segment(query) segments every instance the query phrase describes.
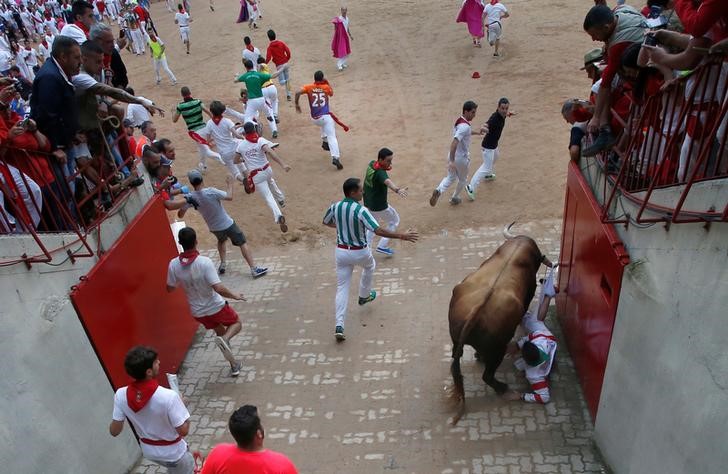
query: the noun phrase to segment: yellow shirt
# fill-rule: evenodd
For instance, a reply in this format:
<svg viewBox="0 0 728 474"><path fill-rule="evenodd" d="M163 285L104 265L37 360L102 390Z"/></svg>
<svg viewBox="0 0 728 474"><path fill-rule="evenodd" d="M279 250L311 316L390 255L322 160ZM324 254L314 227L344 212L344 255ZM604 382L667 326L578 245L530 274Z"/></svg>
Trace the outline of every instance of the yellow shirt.
<svg viewBox="0 0 728 474"><path fill-rule="evenodd" d="M271 75L271 72L269 67L266 63L262 63L258 65L258 68L259 72ZM264 83L263 83L261 87L264 88L274 84L273 83L272 80L270 80Z"/></svg>
<svg viewBox="0 0 728 474"><path fill-rule="evenodd" d="M153 58L159 60L163 58L165 54L162 48L163 44L159 38L157 38L157 41L153 41L152 42L150 38L147 42L151 51Z"/></svg>

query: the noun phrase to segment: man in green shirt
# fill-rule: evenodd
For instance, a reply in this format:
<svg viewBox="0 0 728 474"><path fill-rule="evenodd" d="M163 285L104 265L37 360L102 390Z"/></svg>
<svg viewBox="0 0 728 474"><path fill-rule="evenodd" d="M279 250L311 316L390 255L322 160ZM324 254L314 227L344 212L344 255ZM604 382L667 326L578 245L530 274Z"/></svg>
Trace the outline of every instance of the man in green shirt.
<svg viewBox="0 0 728 474"><path fill-rule="evenodd" d="M262 88L265 83L278 76L280 70L272 74L267 74L256 71L253 62L244 58L243 63L247 71L234 80L235 83L244 82L246 86L248 98L245 111L245 122L252 122L258 112L263 116L266 117L274 139L278 137L277 125L276 125L270 105L266 101L263 95Z"/></svg>
<svg viewBox="0 0 728 474"><path fill-rule="evenodd" d="M154 64L156 79L156 84L159 85L161 81L160 68L163 68L169 77L173 86L177 83L175 75L170 69L167 63L164 42L152 32L150 32L147 42L150 49Z"/></svg>
<svg viewBox="0 0 728 474"><path fill-rule="evenodd" d="M203 174L207 171L206 158L212 158L224 165L221 155L211 150L208 142L196 132L205 126L205 121L203 117L203 112L212 118L211 112L205 107L201 100L193 98L190 89L186 86L181 88L181 93L183 101L178 104L173 119L173 123L177 122L181 116L187 125L188 131L188 135L197 143L198 149L198 153L200 161L198 167Z"/></svg>
<svg viewBox="0 0 728 474"><path fill-rule="evenodd" d="M393 153L389 148L383 148L379 151L377 160L369 162L364 179L364 204L378 222L382 223L383 227L390 232L394 232L400 221L398 213L392 206L388 205L387 198L388 188L403 198L407 196L407 187L401 188L394 184L387 173L391 168ZM389 238L382 237L375 251L391 257L395 252L389 246ZM367 242L371 248L374 238L374 232L367 231Z"/></svg>
<svg viewBox="0 0 728 474"><path fill-rule="evenodd" d="M337 229L337 246L335 253L337 280L337 288L335 302L336 323L335 334L337 341L345 341L344 328L345 318L348 305L348 293L354 267L359 266L363 268L360 282L358 303L360 306L372 301L376 298L376 292L371 290L373 273L375 266L375 262L367 243L366 232L370 231L380 236L415 242L418 238L418 233L412 230L402 234L391 232L380 227L368 209L360 204L363 196L363 188L359 179L355 178L349 178L344 182L343 189L345 198L329 207L323 219L323 225Z"/></svg>

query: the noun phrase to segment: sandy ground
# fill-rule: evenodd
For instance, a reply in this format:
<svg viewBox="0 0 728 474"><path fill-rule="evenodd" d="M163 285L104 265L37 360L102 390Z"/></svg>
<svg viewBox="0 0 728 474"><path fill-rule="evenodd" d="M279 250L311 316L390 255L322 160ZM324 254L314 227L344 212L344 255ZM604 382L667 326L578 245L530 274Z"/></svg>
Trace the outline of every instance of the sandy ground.
<svg viewBox="0 0 728 474"><path fill-rule="evenodd" d="M494 58L491 48L473 49L465 25L454 23L461 1L438 2L433 0L349 2L353 38L350 68L338 73L330 48L332 29L330 19L338 14L339 1L298 2L263 0L260 29L253 31L236 23L239 2L217 0L214 13L202 2L193 4L192 53L186 56L172 14L159 2L150 9L160 35L167 44L167 58L180 83L172 87L166 77L156 87L149 53L140 57L123 52L133 88L169 111L167 117L157 120L158 136L171 138L178 149L175 173L186 183L185 172L197 163L197 152L182 123L173 124L170 117L179 98L179 86L186 85L207 104L215 98L235 107L239 88L231 80L241 69L242 36L251 35L254 45L264 52L268 43L265 31L272 27L293 52L293 88L312 81L313 71L324 70L335 91L331 109L353 128L348 134L337 128L345 170L337 172L320 146L319 132L305 112L299 116L278 87L281 98L279 152L293 167L289 174L274 165L277 180L287 196L286 214L291 230L282 236L262 198L247 195L237 185L235 200L225 206L246 233L253 248L296 241L314 244L331 233L319 223L327 206L341 197L341 183L349 176L363 176L367 164L383 145L395 150L394 166L390 175L397 185L409 187L410 195L406 200L390 194L390 202L401 214L402 228L413 227L423 233L507 222L517 217L524 221L560 216L562 211L568 127L559 115L562 100L586 94L589 83L579 69L583 53L591 47L591 40L580 30L583 16L589 6L584 1L566 0L547 5L534 1L506 1L512 16L504 21L503 56ZM444 174L452 126L465 100L475 100L480 106L474 124L485 123L501 96L507 96L518 115L508 119L500 144L500 159L496 166L498 180L481 186L476 202L453 207L443 198L434 210L428 204L429 195ZM205 184L224 188L226 169L213 163ZM471 174L482 163L478 137L473 136ZM199 214L189 212L185 222L198 228L205 228ZM212 235L201 232L203 247L213 246ZM471 79L472 71L480 72L482 79Z"/></svg>

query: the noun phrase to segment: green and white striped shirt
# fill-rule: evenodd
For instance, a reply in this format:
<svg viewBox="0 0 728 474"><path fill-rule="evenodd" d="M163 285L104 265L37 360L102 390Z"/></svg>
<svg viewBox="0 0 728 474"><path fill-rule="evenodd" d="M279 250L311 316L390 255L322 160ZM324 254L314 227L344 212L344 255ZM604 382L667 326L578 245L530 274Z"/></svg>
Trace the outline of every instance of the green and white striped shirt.
<svg viewBox="0 0 728 474"><path fill-rule="evenodd" d="M367 245L366 230L374 231L380 226L370 212L370 211L356 201L350 198L345 199L332 205L327 211L322 222L328 224L335 221L337 233L337 244L342 245L363 247Z"/></svg>

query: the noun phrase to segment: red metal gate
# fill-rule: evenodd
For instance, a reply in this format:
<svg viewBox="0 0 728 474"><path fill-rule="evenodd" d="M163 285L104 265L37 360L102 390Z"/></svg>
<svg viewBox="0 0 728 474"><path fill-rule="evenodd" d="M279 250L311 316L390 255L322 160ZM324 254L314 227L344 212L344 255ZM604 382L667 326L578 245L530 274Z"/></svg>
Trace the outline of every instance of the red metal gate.
<svg viewBox="0 0 728 474"><path fill-rule="evenodd" d="M104 254L91 271L72 291L70 297L95 351L114 389L124 386L130 381L123 364L125 353L134 345L151 345L158 351L161 365L159 381L166 386L165 372L176 373L191 343L198 324L191 316L185 294L180 290L170 293L166 293L166 274L169 261L178 253L170 229L167 216L160 199L156 196L142 210L110 249Z"/></svg>
<svg viewBox="0 0 728 474"><path fill-rule="evenodd" d="M601 222L601 210L575 162L569 162L560 260L559 283L560 292L557 297L557 308L568 346L575 364L592 418L596 416L620 292L624 267L629 263L629 256L612 226Z"/></svg>

